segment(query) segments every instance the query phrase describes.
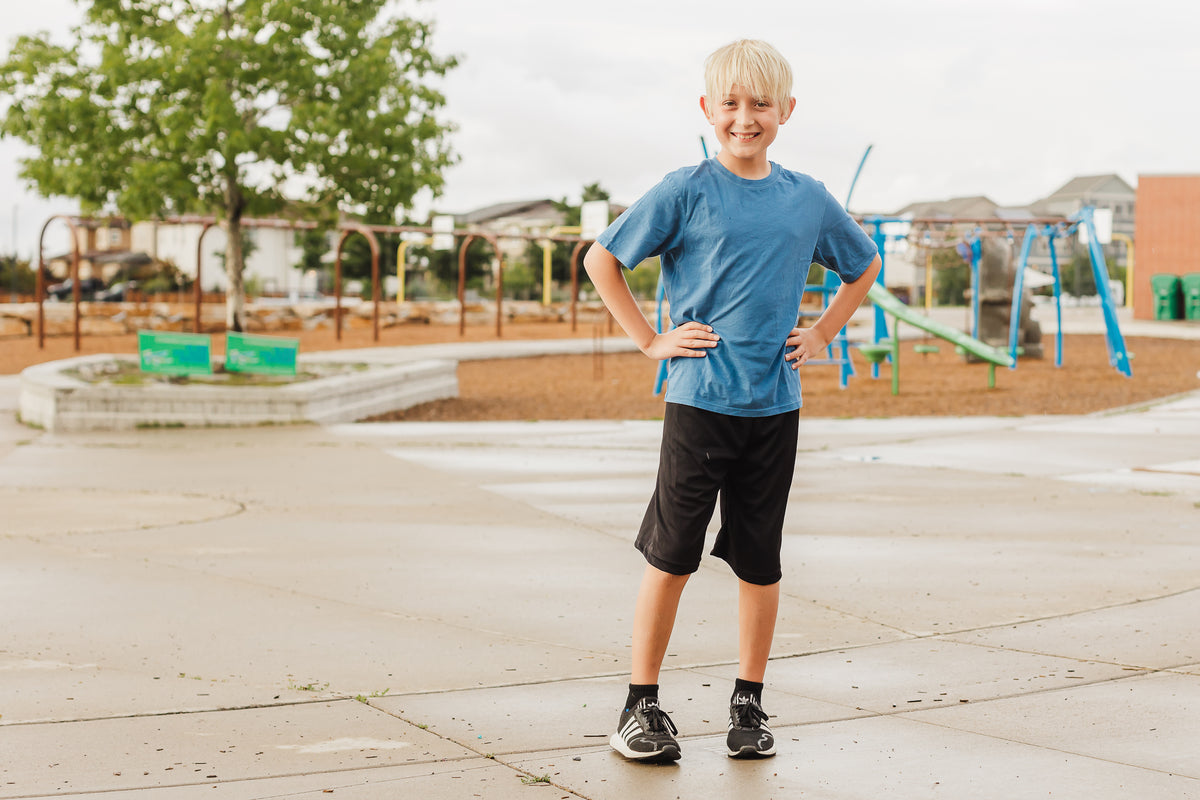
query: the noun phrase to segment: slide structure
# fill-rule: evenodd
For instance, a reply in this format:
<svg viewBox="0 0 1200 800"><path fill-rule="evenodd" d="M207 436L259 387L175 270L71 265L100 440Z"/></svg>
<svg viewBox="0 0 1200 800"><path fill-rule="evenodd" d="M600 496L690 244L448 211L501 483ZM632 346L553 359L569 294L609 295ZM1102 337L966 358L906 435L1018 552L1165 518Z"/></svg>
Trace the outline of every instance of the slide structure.
<svg viewBox="0 0 1200 800"><path fill-rule="evenodd" d="M897 298L877 282L871 286L868 296L874 304L895 318L944 340L948 341L967 352L993 364L1008 367L1013 366L1014 360L1008 352L986 344L955 328L932 319L912 309Z"/></svg>
<svg viewBox="0 0 1200 800"><path fill-rule="evenodd" d="M896 318L890 342L879 341L872 345L860 345L859 349L875 366L886 357L891 357L892 395L899 394L899 325L901 321L951 343L988 363L988 387L993 388L995 384L995 366L1015 367L1015 359L1008 352L989 345L953 327L932 319L912 309L893 295L881 284L873 283L867 295L879 310Z"/></svg>

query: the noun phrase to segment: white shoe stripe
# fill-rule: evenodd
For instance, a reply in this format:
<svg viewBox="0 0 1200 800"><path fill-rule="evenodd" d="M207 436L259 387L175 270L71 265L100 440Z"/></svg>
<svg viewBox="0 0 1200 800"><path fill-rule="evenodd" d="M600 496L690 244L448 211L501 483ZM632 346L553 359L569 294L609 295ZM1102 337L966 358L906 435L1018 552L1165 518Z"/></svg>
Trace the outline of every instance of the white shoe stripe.
<svg viewBox="0 0 1200 800"><path fill-rule="evenodd" d="M628 740L634 735L642 733L642 728L636 717L632 715L630 718L621 730L620 734L623 739Z"/></svg>

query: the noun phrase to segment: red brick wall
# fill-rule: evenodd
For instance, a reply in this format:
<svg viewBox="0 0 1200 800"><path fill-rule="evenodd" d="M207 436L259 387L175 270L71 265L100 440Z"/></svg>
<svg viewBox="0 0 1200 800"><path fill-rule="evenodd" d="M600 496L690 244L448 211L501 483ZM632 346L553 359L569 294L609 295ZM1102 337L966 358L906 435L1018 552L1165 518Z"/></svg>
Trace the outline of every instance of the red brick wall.
<svg viewBox="0 0 1200 800"><path fill-rule="evenodd" d="M1153 298L1150 281L1152 274L1168 273L1180 275L1200 271L1200 175L1138 175L1135 231L1134 316L1138 319L1154 319Z"/></svg>

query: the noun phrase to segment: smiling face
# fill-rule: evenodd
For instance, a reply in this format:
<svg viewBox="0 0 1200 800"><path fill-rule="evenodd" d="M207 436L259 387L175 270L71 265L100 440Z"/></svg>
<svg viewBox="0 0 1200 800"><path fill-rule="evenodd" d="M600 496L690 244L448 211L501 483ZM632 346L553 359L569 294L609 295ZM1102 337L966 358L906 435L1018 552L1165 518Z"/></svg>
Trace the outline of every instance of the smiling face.
<svg viewBox="0 0 1200 800"><path fill-rule="evenodd" d="M769 98L755 96L748 88L735 83L723 97L701 97L701 107L714 130L720 149L717 157L719 162L737 176L749 179L766 178L771 173L766 151L776 138L779 127L786 122L795 106L795 98L787 98L786 107Z"/></svg>

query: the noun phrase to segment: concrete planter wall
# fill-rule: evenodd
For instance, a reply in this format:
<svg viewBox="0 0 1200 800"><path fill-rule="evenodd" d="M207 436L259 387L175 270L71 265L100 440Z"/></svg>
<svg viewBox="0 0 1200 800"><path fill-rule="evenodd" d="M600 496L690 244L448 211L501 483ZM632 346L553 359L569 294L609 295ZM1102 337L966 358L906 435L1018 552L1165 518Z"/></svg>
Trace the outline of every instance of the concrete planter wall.
<svg viewBox="0 0 1200 800"><path fill-rule="evenodd" d="M348 422L434 400L458 396L457 361L427 360L392 366L371 366L360 372L347 373L274 387L154 384L135 386L87 383L64 373L69 370L96 361L135 360L127 356L96 355L51 362L27 368L21 374L20 421L52 431L78 431L132 429L141 427L212 426Z"/></svg>

